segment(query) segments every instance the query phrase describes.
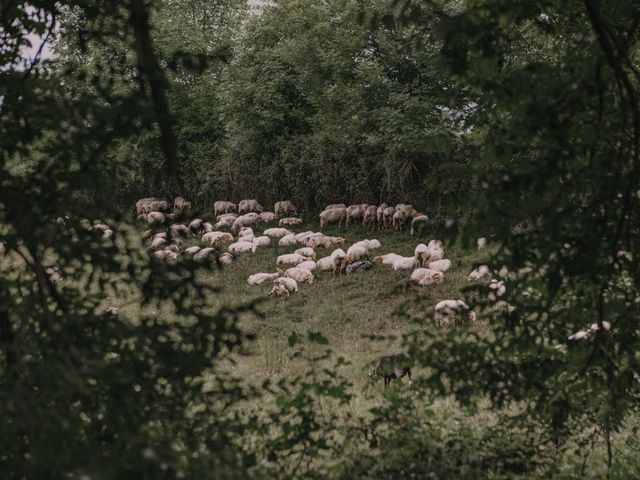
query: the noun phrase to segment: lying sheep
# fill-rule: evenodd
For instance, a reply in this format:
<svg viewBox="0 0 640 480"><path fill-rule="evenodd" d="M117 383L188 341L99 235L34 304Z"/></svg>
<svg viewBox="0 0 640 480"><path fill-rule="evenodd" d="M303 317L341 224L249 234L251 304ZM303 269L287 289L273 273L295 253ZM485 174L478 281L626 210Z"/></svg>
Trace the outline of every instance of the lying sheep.
<svg viewBox="0 0 640 480"><path fill-rule="evenodd" d="M275 273L257 273L249 276L247 280L247 284L254 286L258 286L268 281L271 281L281 276L283 272L279 270Z"/></svg>
<svg viewBox="0 0 640 480"><path fill-rule="evenodd" d="M249 241L239 241L229 245L228 250L231 253L235 254L251 252L251 253L255 253L258 247L253 243Z"/></svg>
<svg viewBox="0 0 640 480"><path fill-rule="evenodd" d="M259 217L257 213L252 212L244 215L239 216L233 223L232 228L235 231L243 227L250 226L258 222Z"/></svg>
<svg viewBox="0 0 640 480"><path fill-rule="evenodd" d="M443 259L428 263L428 268L432 270L440 271L440 272L444 273L450 269L452 265L451 261L447 259Z"/></svg>
<svg viewBox="0 0 640 480"><path fill-rule="evenodd" d="M490 276L490 270L488 266L486 265L480 265L472 271L469 275L468 280L471 281L479 280L485 277Z"/></svg>
<svg viewBox="0 0 640 480"><path fill-rule="evenodd" d="M197 261L204 260L204 259L209 257L215 255L216 251L215 248L207 247L208 248L203 248L198 251L193 255L193 259Z"/></svg>
<svg viewBox="0 0 640 480"><path fill-rule="evenodd" d="M441 241L437 240L431 240L428 245L429 255L428 262L432 262L444 259L444 250Z"/></svg>
<svg viewBox="0 0 640 480"><path fill-rule="evenodd" d="M279 239L278 246L290 246L298 244L298 242L294 234L289 234Z"/></svg>
<svg viewBox="0 0 640 480"><path fill-rule="evenodd" d="M287 296L289 296L290 293L288 289L284 285L280 284L274 284L271 290L268 294L269 295L274 295L278 297Z"/></svg>
<svg viewBox="0 0 640 480"><path fill-rule="evenodd" d="M394 253L388 253L388 254L377 256L372 260L375 262L380 262L386 265L393 265L395 261L400 260L398 259L406 258Z"/></svg>
<svg viewBox="0 0 640 480"><path fill-rule="evenodd" d="M241 241L245 241L252 242L255 237L253 230L251 227L243 227L239 230L238 235L238 240Z"/></svg>
<svg viewBox="0 0 640 480"><path fill-rule="evenodd" d="M225 252L218 256L217 259L218 263L225 265L231 264L235 259L234 255L230 254L232 253Z"/></svg>
<svg viewBox="0 0 640 480"><path fill-rule="evenodd" d="M375 228L377 225L377 216L378 206L370 205L365 208L363 215L363 224L364 228Z"/></svg>
<svg viewBox="0 0 640 480"><path fill-rule="evenodd" d="M213 226L213 228L218 229L226 228L227 229L231 229L236 221L236 217L234 216L230 216L226 217L223 217L218 220Z"/></svg>
<svg viewBox="0 0 640 480"><path fill-rule="evenodd" d="M150 246L149 248L152 250L157 250L164 246L168 244L168 242L165 237L158 236L154 236Z"/></svg>
<svg viewBox="0 0 640 480"><path fill-rule="evenodd" d="M435 319L437 324L441 326L449 325L451 323L458 323L460 313L467 313L468 320L473 322L477 319L475 314L463 300L444 300L435 305Z"/></svg>
<svg viewBox="0 0 640 480"><path fill-rule="evenodd" d="M153 256L157 259L164 260L177 260L178 256L179 255L175 252L170 250L164 249L166 250L160 250L153 252Z"/></svg>
<svg viewBox="0 0 640 480"><path fill-rule="evenodd" d="M191 235L191 231L189 227L187 225L183 224L172 224L169 228L170 233L173 238L183 237L187 237Z"/></svg>
<svg viewBox="0 0 640 480"><path fill-rule="evenodd" d="M258 236L260 237L256 237L253 239L253 243L258 247L262 247L269 246L271 241L271 239L267 236Z"/></svg>
<svg viewBox="0 0 640 480"><path fill-rule="evenodd" d="M271 238L280 238L293 233L289 230L284 228L270 228L265 230L264 229L263 235L267 236Z"/></svg>
<svg viewBox="0 0 640 480"><path fill-rule="evenodd" d="M260 205L258 201L254 199L246 199L239 202L238 210L240 214L249 212L253 212L260 213L264 211L264 208Z"/></svg>
<svg viewBox="0 0 640 480"><path fill-rule="evenodd" d="M371 268L373 264L369 261L364 260L366 261L358 261L350 264L346 266L345 271L347 275L367 270Z"/></svg>
<svg viewBox="0 0 640 480"><path fill-rule="evenodd" d="M267 223L272 222L276 220L276 214L273 212L263 212L259 214L259 220L262 222Z"/></svg>
<svg viewBox="0 0 640 480"><path fill-rule="evenodd" d="M301 218L291 217L287 217L289 218L284 218L279 220L279 226L282 227L288 227L298 225L302 223L302 219Z"/></svg>
<svg viewBox="0 0 640 480"><path fill-rule="evenodd" d="M213 225L211 223L207 222L204 222L202 226L202 231L206 233L208 233L214 231Z"/></svg>
<svg viewBox="0 0 640 480"><path fill-rule="evenodd" d="M286 269L285 273L285 277L292 278L298 283L302 283L313 284L314 280L314 274L308 270L303 269L296 267Z"/></svg>
<svg viewBox="0 0 640 480"><path fill-rule="evenodd" d="M342 237L337 237L322 235L318 236L314 236L309 238L306 243L307 246L313 248L320 248L318 247L328 248L332 246L343 244L346 240Z"/></svg>
<svg viewBox="0 0 640 480"><path fill-rule="evenodd" d="M192 256L196 254L197 252L201 250L201 247L197 246L191 246L193 247L186 248L184 251L186 255Z"/></svg>
<svg viewBox="0 0 640 480"><path fill-rule="evenodd" d="M367 204L357 204L355 205L351 205L346 208L346 226L349 226L352 222L362 220L364 216L365 210L367 208Z"/></svg>
<svg viewBox="0 0 640 480"><path fill-rule="evenodd" d="M155 211L151 211L153 212L148 213L146 219L147 217L147 221L149 224L164 223L166 220L166 215L161 212Z"/></svg>
<svg viewBox="0 0 640 480"><path fill-rule="evenodd" d="M289 293L293 293L298 292L298 288L296 280L292 278L288 277L281 277L274 279L273 283L275 284L273 285L281 285L285 287Z"/></svg>
<svg viewBox="0 0 640 480"><path fill-rule="evenodd" d="M274 208L275 215L279 217L284 214L296 212L297 210L293 203L290 201L286 200L284 201L279 201L275 203Z"/></svg>
<svg viewBox="0 0 640 480"><path fill-rule="evenodd" d="M237 217L238 218L239 215L235 213L224 213L216 216L216 220L218 221L223 220L228 218L232 218L234 221Z"/></svg>
<svg viewBox="0 0 640 480"><path fill-rule="evenodd" d="M295 266L307 260L307 258L297 253L291 254L286 254L278 256L276 263L278 265L286 265Z"/></svg>
<svg viewBox="0 0 640 480"><path fill-rule="evenodd" d="M410 235L413 236L416 234L421 234L426 228L428 224L429 219L427 215L419 215L412 218L411 224Z"/></svg>
<svg viewBox="0 0 640 480"><path fill-rule="evenodd" d="M222 213L226 213L234 211L237 211L237 205L229 201L216 201L214 204L214 214L217 215Z"/></svg>
<svg viewBox="0 0 640 480"><path fill-rule="evenodd" d="M315 261L311 260L307 260L297 265L297 268L299 268L307 270L311 272L315 271L317 267L317 263Z"/></svg>
<svg viewBox="0 0 640 480"><path fill-rule="evenodd" d="M379 378L383 378L385 388L395 379L400 379L406 375L411 383L412 382L411 369L413 366L413 360L407 353L399 353L380 358L376 364L375 368L369 375L374 384Z"/></svg>
<svg viewBox="0 0 640 480"><path fill-rule="evenodd" d="M416 268L417 264L415 257L402 257L400 256L393 261L392 266L393 270L408 270Z"/></svg>
<svg viewBox="0 0 640 480"><path fill-rule="evenodd" d="M295 253L297 253L301 255L315 260L316 256L316 254L313 248L309 247L305 247L295 250Z"/></svg>
<svg viewBox="0 0 640 480"><path fill-rule="evenodd" d="M324 227L330 224L338 223L338 227L342 227L342 223L346 221L346 208L342 207L322 211L319 216L320 218L320 229L324 229Z"/></svg>
<svg viewBox="0 0 640 480"><path fill-rule="evenodd" d="M439 271L426 268L416 268L412 273L410 278L411 282L417 285L422 286L427 286L442 283L444 279L444 274Z"/></svg>
<svg viewBox="0 0 640 480"><path fill-rule="evenodd" d="M226 232L213 231L215 232L211 232L205 233L202 237L202 243L203 243L212 247L217 246L223 243L228 243L233 242L234 239L232 235Z"/></svg>

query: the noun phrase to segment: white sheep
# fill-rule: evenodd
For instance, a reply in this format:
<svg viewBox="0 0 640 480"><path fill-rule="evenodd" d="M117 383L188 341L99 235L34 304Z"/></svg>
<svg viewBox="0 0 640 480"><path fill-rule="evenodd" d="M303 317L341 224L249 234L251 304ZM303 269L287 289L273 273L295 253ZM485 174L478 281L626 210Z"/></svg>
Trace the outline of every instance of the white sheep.
<svg viewBox="0 0 640 480"><path fill-rule="evenodd" d="M141 199L136 202L136 209L138 214L147 214L153 211L164 211L168 210L168 202L164 199L153 197L149 197Z"/></svg>
<svg viewBox="0 0 640 480"><path fill-rule="evenodd" d="M395 261L404 258L404 257L395 253L388 253L388 254L377 256L372 260L375 262L380 262L386 265L393 265Z"/></svg>
<svg viewBox="0 0 640 480"><path fill-rule="evenodd" d="M242 227L250 226L257 223L259 217L257 213L252 212L241 216L235 219L233 223L232 230L236 231Z"/></svg>
<svg viewBox="0 0 640 480"><path fill-rule="evenodd" d="M281 285L285 287L288 291L288 292L293 293L298 292L298 288L296 280L292 278L288 277L279 277L273 280L274 285Z"/></svg>
<svg viewBox="0 0 640 480"><path fill-rule="evenodd" d="M320 222L320 229L322 229L327 225L334 223L337 223L340 228L346 219L346 208L340 207L336 208L325 210L319 214Z"/></svg>
<svg viewBox="0 0 640 480"><path fill-rule="evenodd" d="M415 257L400 257L395 259L392 265L393 270L408 270L416 268L417 264Z"/></svg>
<svg viewBox="0 0 640 480"><path fill-rule="evenodd" d="M484 237L480 237L482 238L478 238L476 244L477 242L477 248L480 249L484 248L485 247L487 243L487 239Z"/></svg>
<svg viewBox="0 0 640 480"><path fill-rule="evenodd" d="M485 277L490 275L490 268L486 265L480 265L472 271L469 275L468 280L470 281L479 280Z"/></svg>
<svg viewBox="0 0 640 480"><path fill-rule="evenodd" d="M252 254L257 250L257 246L253 243L249 241L240 241L230 244L227 251L234 254L251 252Z"/></svg>
<svg viewBox="0 0 640 480"><path fill-rule="evenodd" d="M316 256L316 254L313 248L309 247L305 247L295 250L295 253L297 253L301 255L315 260Z"/></svg>
<svg viewBox="0 0 640 480"><path fill-rule="evenodd" d="M212 227L212 228L219 229L225 228L230 229L232 228L235 222L237 217L231 216L227 217L224 217L218 220Z"/></svg>
<svg viewBox="0 0 640 480"><path fill-rule="evenodd" d="M194 246L187 248L183 251L187 254L191 256L195 255L197 252L201 250L201 247L197 246Z"/></svg>
<svg viewBox="0 0 640 480"><path fill-rule="evenodd" d="M382 243L378 240L376 239L368 240L369 239L365 240L368 251L377 249L382 248Z"/></svg>
<svg viewBox="0 0 640 480"><path fill-rule="evenodd" d="M363 224L364 228L375 228L377 223L377 214L378 208L374 205L370 205L365 208L363 215Z"/></svg>
<svg viewBox="0 0 640 480"><path fill-rule="evenodd" d="M291 278L295 280L296 282L301 283L313 284L314 280L314 276L311 271L295 267L285 270L285 277Z"/></svg>
<svg viewBox="0 0 640 480"><path fill-rule="evenodd" d="M379 229L383 228L384 222L384 213L385 209L389 208L388 204L386 203L381 203L383 204L379 205L376 211L376 220L378 228Z"/></svg>
<svg viewBox="0 0 640 480"><path fill-rule="evenodd" d="M435 284L442 283L444 279L444 274L440 271L424 268L416 268L412 273L410 278L411 282L417 285L423 286L427 286Z"/></svg>
<svg viewBox="0 0 640 480"><path fill-rule="evenodd" d="M331 252L330 258L332 259L333 269L333 275L338 274L342 272L346 267L346 263L347 253L343 249L339 248Z"/></svg>
<svg viewBox="0 0 640 480"><path fill-rule="evenodd" d="M345 208L346 210L346 205L343 203L339 203L341 204L331 204L327 206L324 210L330 210L334 209Z"/></svg>
<svg viewBox="0 0 640 480"><path fill-rule="evenodd" d="M354 221L363 219L365 211L368 205L366 204L355 204L350 206L346 208L346 226L348 226Z"/></svg>
<svg viewBox="0 0 640 480"><path fill-rule="evenodd" d="M258 236L260 237L256 237L253 239L253 243L258 247L262 247L269 246L271 241L271 239L267 236Z"/></svg>
<svg viewBox="0 0 640 480"><path fill-rule="evenodd" d="M297 210L293 203L287 200L282 201L275 202L274 209L275 215L278 216L291 212L296 212Z"/></svg>
<svg viewBox="0 0 640 480"><path fill-rule="evenodd" d="M153 256L158 259L165 260L175 260L179 257L177 253L170 250L164 250L160 250L153 252Z"/></svg>
<svg viewBox="0 0 640 480"><path fill-rule="evenodd" d="M336 245L344 244L345 240L343 237L337 237L322 235L313 236L308 239L306 243L307 247L316 248L320 247L327 248Z"/></svg>
<svg viewBox="0 0 640 480"><path fill-rule="evenodd" d="M347 249L347 255L345 260L345 264L348 264L368 258L368 252L367 248L363 245L353 245Z"/></svg>
<svg viewBox="0 0 640 480"><path fill-rule="evenodd" d="M154 236L150 246L149 248L152 250L157 250L161 248L168 244L168 241L164 238L160 236Z"/></svg>
<svg viewBox="0 0 640 480"><path fill-rule="evenodd" d="M441 240L431 240L428 245L429 255L428 261L431 262L444 259L444 251Z"/></svg>
<svg viewBox="0 0 640 480"><path fill-rule="evenodd" d="M280 284L274 284L271 290L268 294L269 295L274 295L278 297L287 296L289 296L290 293L288 289L284 285Z"/></svg>
<svg viewBox="0 0 640 480"><path fill-rule="evenodd" d="M149 224L160 223L164 223L167 217L164 213L156 211L153 211L147 214L147 221Z"/></svg>
<svg viewBox="0 0 640 480"><path fill-rule="evenodd" d="M252 228L248 227L242 227L239 232L238 235L238 239L239 241L243 241L252 242L255 237L254 233Z"/></svg>
<svg viewBox="0 0 640 480"><path fill-rule="evenodd" d="M322 271L328 271L333 270L334 265L333 263L333 259L331 256L327 256L320 259L316 262L317 266L318 269Z"/></svg>
<svg viewBox="0 0 640 480"><path fill-rule="evenodd" d="M278 256L276 263L278 265L286 265L295 266L307 260L307 258L297 253L291 254L286 254Z"/></svg>
<svg viewBox="0 0 640 480"><path fill-rule="evenodd" d="M414 251L414 257L418 266L422 267L426 265L429 259L430 253L428 246L423 243L417 245Z"/></svg>
<svg viewBox="0 0 640 480"><path fill-rule="evenodd" d="M315 261L311 260L307 260L297 265L297 268L299 268L307 270L311 272L315 271L317 267L317 263Z"/></svg>
<svg viewBox="0 0 640 480"><path fill-rule="evenodd" d="M230 254L232 253L225 252L218 256L218 262L221 264L227 265L232 263L235 259L234 255Z"/></svg>
<svg viewBox="0 0 640 480"><path fill-rule="evenodd" d="M260 213L264 211L264 208L260 205L258 201L254 199L246 199L239 202L238 210L240 214L251 212L255 212Z"/></svg>
<svg viewBox="0 0 640 480"><path fill-rule="evenodd" d="M445 259L427 263L429 269L439 271L443 273L447 272L451 267L452 266L452 262L448 259Z"/></svg>
<svg viewBox="0 0 640 480"><path fill-rule="evenodd" d="M174 211L177 212L186 212L191 210L191 206L192 206L191 202L187 201L184 197L179 196L175 198L174 203Z"/></svg>
<svg viewBox="0 0 640 480"><path fill-rule="evenodd" d="M234 239L232 235L226 232L214 231L203 234L202 239L202 243L211 246L216 246L223 243L228 243L233 242Z"/></svg>
<svg viewBox="0 0 640 480"><path fill-rule="evenodd" d="M201 231L203 227L203 220L198 218L195 219L194 219L189 223L188 227L193 234L197 233Z"/></svg>
<svg viewBox="0 0 640 480"><path fill-rule="evenodd" d="M173 238L176 238L180 236L185 237L187 237L191 235L191 231L189 227L187 225L183 224L172 224L169 228L170 233Z"/></svg>
<svg viewBox="0 0 640 480"><path fill-rule="evenodd" d="M393 226L394 230L400 230L406 225L408 218L407 214L402 210L396 210L394 214L393 215Z"/></svg>
<svg viewBox="0 0 640 480"><path fill-rule="evenodd" d="M427 215L417 215L412 219L411 224L410 235L413 236L417 233L421 233L425 229L428 224L429 218Z"/></svg>
<svg viewBox="0 0 640 480"><path fill-rule="evenodd" d="M263 235L273 238L281 238L292 233L291 231L285 228L271 228L264 230Z"/></svg>
<svg viewBox="0 0 640 480"><path fill-rule="evenodd" d="M276 214L273 212L261 212L259 215L259 220L262 222L267 223L272 222L276 220Z"/></svg>
<svg viewBox="0 0 640 480"><path fill-rule="evenodd" d="M393 227L393 216L395 213L395 208L393 207L388 207L383 210L383 227L388 229Z"/></svg>
<svg viewBox="0 0 640 480"><path fill-rule="evenodd" d="M294 234L289 234L279 239L278 246L289 246L298 244L298 242Z"/></svg>
<svg viewBox="0 0 640 480"><path fill-rule="evenodd" d="M301 218L291 217L287 217L289 218L283 218L279 220L279 226L282 227L290 227L292 226L299 225L303 222Z"/></svg>
<svg viewBox="0 0 640 480"><path fill-rule="evenodd" d="M261 285L266 282L274 280L282 275L282 271L280 269L275 273L259 273L253 274L248 277L247 282L249 285L256 286Z"/></svg>
<svg viewBox="0 0 640 480"><path fill-rule="evenodd" d="M202 230L206 233L208 233L214 231L214 228L212 224L208 222L204 222L202 226Z"/></svg>
<svg viewBox="0 0 640 480"><path fill-rule="evenodd" d="M476 315L463 300L443 300L436 304L435 309L435 319L437 324L442 326L450 323L452 317L456 318L460 312L468 312L467 318L472 322L476 320Z"/></svg>
<svg viewBox="0 0 640 480"><path fill-rule="evenodd" d="M207 248L203 248L201 249L193 255L193 259L197 261L199 261L211 256L215 255L216 251L214 248L208 247Z"/></svg>
<svg viewBox="0 0 640 480"><path fill-rule="evenodd" d="M307 240L313 236L317 236L324 235L321 233L316 233L312 231L304 231L306 232L302 232L295 234L296 240L300 243L306 243Z"/></svg>
<svg viewBox="0 0 640 480"><path fill-rule="evenodd" d="M216 201L214 204L214 214L226 213L237 210L237 205L229 201Z"/></svg>

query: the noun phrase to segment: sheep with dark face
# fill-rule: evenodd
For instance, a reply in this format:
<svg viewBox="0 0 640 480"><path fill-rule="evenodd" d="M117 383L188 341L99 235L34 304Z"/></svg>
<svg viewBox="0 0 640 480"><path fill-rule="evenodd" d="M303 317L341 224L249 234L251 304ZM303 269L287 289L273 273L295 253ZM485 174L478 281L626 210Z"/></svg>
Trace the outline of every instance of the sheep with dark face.
<svg viewBox="0 0 640 480"><path fill-rule="evenodd" d="M407 353L399 353L382 357L378 361L374 369L369 375L374 383L380 378L384 378L384 385L385 389L394 379L400 379L405 376L408 376L410 382L412 382L411 371L413 364L412 358Z"/></svg>

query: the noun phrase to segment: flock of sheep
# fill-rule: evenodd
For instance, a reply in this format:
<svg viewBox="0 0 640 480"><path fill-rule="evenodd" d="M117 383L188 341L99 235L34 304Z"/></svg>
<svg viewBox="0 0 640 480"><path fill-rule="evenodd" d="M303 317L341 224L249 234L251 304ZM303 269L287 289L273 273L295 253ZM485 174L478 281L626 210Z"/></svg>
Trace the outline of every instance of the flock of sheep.
<svg viewBox="0 0 640 480"><path fill-rule="evenodd" d="M451 268L451 261L446 259L442 242L438 240L417 244L413 256L404 256L394 253L373 256L372 252L382 248L381 241L374 239L364 239L343 250L344 238L311 231L295 233L291 228L303 223L301 218L293 215L298 211L291 201L275 202L273 212L266 211L256 199L241 200L238 204L227 201L215 201L214 206L215 224L196 218L187 223L170 223L178 218L184 218L191 208L191 204L182 197L175 198L172 209L166 200L153 197L139 200L135 205L140 219L145 221L152 227L142 235L153 255L158 260L177 261L181 256L199 260L214 256L220 264L230 264L241 254L254 253L260 248L275 244L282 247L297 246L295 252L277 256L275 272L253 273L246 281L251 285L262 285L270 281L272 285L269 295L285 297L297 292L301 284L313 284L319 271L331 272L335 275L351 274L370 269L376 261L395 270L412 270L410 281L417 286L427 286L442 283L446 272ZM333 204L326 207L319 215L321 230L328 225L347 226L360 222L365 228L402 230L409 227L412 235L420 231L428 222L428 217L410 205L402 204L391 207L386 204L378 206L362 204L353 205ZM475 320L475 313L461 300L443 300L436 305L436 314L440 322L446 323L451 315L465 313L470 320ZM200 245L183 248L183 239L200 237ZM275 222L279 225L263 229L262 234L256 233L258 226ZM332 249L326 256L319 255L319 249Z"/></svg>

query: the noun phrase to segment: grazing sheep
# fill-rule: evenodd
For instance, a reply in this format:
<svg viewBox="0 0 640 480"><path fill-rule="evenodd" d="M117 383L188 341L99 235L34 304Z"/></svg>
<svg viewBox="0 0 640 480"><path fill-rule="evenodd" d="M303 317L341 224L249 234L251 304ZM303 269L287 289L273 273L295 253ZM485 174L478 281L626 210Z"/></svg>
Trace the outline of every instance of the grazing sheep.
<svg viewBox="0 0 640 480"><path fill-rule="evenodd" d="M166 215L161 212L155 211L154 211L147 214L147 222L150 224L160 223L164 223L166 219Z"/></svg>
<svg viewBox="0 0 640 480"><path fill-rule="evenodd" d="M475 314L463 300L444 300L435 305L435 320L438 325L443 326L450 324L453 320L455 324L459 319L459 314L467 311L467 319L473 322L477 319Z"/></svg>
<svg viewBox="0 0 640 480"><path fill-rule="evenodd" d="M451 261L447 259L443 259L428 263L428 268L432 270L440 271L440 272L444 273L450 269L452 264L452 262Z"/></svg>
<svg viewBox="0 0 640 480"><path fill-rule="evenodd" d="M365 240L366 244L368 250L373 250L377 249L382 248L382 243L378 240L376 239L368 240L369 239Z"/></svg>
<svg viewBox="0 0 640 480"><path fill-rule="evenodd" d="M298 225L302 223L302 219L301 218L291 217L287 217L289 218L284 218L279 220L279 226L282 227L288 227Z"/></svg>
<svg viewBox="0 0 640 480"><path fill-rule="evenodd" d="M279 201L275 203L274 208L275 215L279 217L284 214L296 212L297 210L293 203L290 201L286 200L284 201Z"/></svg>
<svg viewBox="0 0 640 480"><path fill-rule="evenodd" d="M383 226L387 229L392 228L393 224L393 217L395 213L395 209L392 207L387 207L387 208L383 210Z"/></svg>
<svg viewBox="0 0 640 480"><path fill-rule="evenodd" d="M379 205L376 211L376 220L378 228L379 229L383 228L384 222L384 213L385 209L389 208L388 204L386 203L381 203L383 204Z"/></svg>
<svg viewBox="0 0 640 480"><path fill-rule="evenodd" d="M257 246L253 243L249 241L239 241L229 245L228 250L229 252L234 254L245 253L249 252L253 253L257 250Z"/></svg>
<svg viewBox="0 0 640 480"><path fill-rule="evenodd" d="M406 216L408 218L413 218L421 214L411 205L405 204L400 203L402 204L397 204L395 207L396 212L399 211L403 212Z"/></svg>
<svg viewBox="0 0 640 480"><path fill-rule="evenodd" d="M256 237L253 239L253 243L258 247L262 247L269 246L271 241L271 239L267 236L258 236L260 237Z"/></svg>
<svg viewBox="0 0 640 480"><path fill-rule="evenodd" d="M365 208L363 215L363 226L366 228L375 228L377 223L377 216L378 206L370 205Z"/></svg>
<svg viewBox="0 0 640 480"><path fill-rule="evenodd" d="M279 239L278 246L287 246L296 245L298 242L294 234L289 234Z"/></svg>
<svg viewBox="0 0 640 480"><path fill-rule="evenodd" d="M238 218L239 215L235 213L222 213L224 214L217 215L216 218L217 221L223 220L228 218L232 218L234 221L237 217Z"/></svg>
<svg viewBox="0 0 640 480"><path fill-rule="evenodd" d="M214 230L214 228L212 224L208 222L204 222L206 223L203 223L202 230L206 233L213 232Z"/></svg>
<svg viewBox="0 0 640 480"><path fill-rule="evenodd" d="M333 270L334 266L333 259L331 256L327 256L322 258L317 261L317 268L322 271L328 271ZM302 262L304 263L299 265L302 265L307 262Z"/></svg>
<svg viewBox="0 0 640 480"><path fill-rule="evenodd" d="M203 224L204 224L202 219L196 218L191 221L188 226L189 230L194 234L201 232L203 228Z"/></svg>
<svg viewBox="0 0 640 480"><path fill-rule="evenodd" d="M376 364L375 368L369 375L373 383L375 383L379 377L384 379L384 389L395 379L400 379L406 375L411 383L412 382L411 369L413 365L413 361L409 355L405 353L399 353L380 358Z"/></svg>
<svg viewBox="0 0 640 480"><path fill-rule="evenodd" d="M428 261L431 262L444 259L444 251L441 240L431 240L428 245L429 257Z"/></svg>
<svg viewBox="0 0 640 480"><path fill-rule="evenodd" d="M368 205L366 204L357 204L355 205L351 205L346 208L346 226L349 226L353 221L362 220L364 216L365 210Z"/></svg>
<svg viewBox="0 0 640 480"><path fill-rule="evenodd" d="M342 227L343 222L345 222L347 214L346 212L346 208L342 207L325 210L319 214L320 220L320 229L322 229L326 226L333 223L338 223L338 227Z"/></svg>
<svg viewBox="0 0 640 480"><path fill-rule="evenodd" d="M246 282L250 285L255 286L261 285L266 282L274 280L282 275L282 271L279 270L275 273L257 273L249 276Z"/></svg>
<svg viewBox="0 0 640 480"><path fill-rule="evenodd" d="M375 262L380 262L386 265L393 265L395 261L396 261L403 258L405 258L400 255L393 253L388 253L388 254L377 256L372 260Z"/></svg>
<svg viewBox="0 0 640 480"><path fill-rule="evenodd" d="M211 232L205 233L202 237L202 243L206 244L210 246L218 246L219 244L233 242L234 239L232 235L226 232L213 231L215 232Z"/></svg>
<svg viewBox="0 0 640 480"><path fill-rule="evenodd" d="M286 288L288 292L293 293L298 292L298 288L297 283L295 279L288 277L285 276L277 278L273 280L274 285L281 285Z"/></svg>
<svg viewBox="0 0 640 480"><path fill-rule="evenodd" d="M159 236L154 236L150 246L149 248L152 250L157 250L164 246L168 244L168 242L165 237Z"/></svg>
<svg viewBox="0 0 640 480"><path fill-rule="evenodd" d="M312 260L307 260L297 265L297 268L303 269L312 272L316 270L317 266L316 262Z"/></svg>
<svg viewBox="0 0 640 480"><path fill-rule="evenodd" d="M243 241L252 242L255 237L253 230L251 227L242 227L239 232L238 235L239 237L239 241Z"/></svg>
<svg viewBox="0 0 640 480"><path fill-rule="evenodd" d="M358 261L350 264L346 266L345 271L347 275L370 269L373 265L372 262L368 261L364 260L366 261Z"/></svg>
<svg viewBox="0 0 640 480"><path fill-rule="evenodd" d="M187 225L183 224L172 224L169 228L170 233L172 237L172 238L185 237L185 238L191 235L191 231L189 227Z"/></svg>
<svg viewBox="0 0 640 480"><path fill-rule="evenodd" d="M178 257L177 253L170 250L160 250L153 252L153 256L157 259L164 260L176 260Z"/></svg>
<svg viewBox="0 0 640 480"><path fill-rule="evenodd" d="M217 215L222 213L226 213L237 210L237 205L229 201L216 201L214 204L214 214Z"/></svg>
<svg viewBox="0 0 640 480"><path fill-rule="evenodd" d="M314 280L314 276L311 271L295 267L285 270L285 277L292 278L298 283L302 283L313 284Z"/></svg>
<svg viewBox="0 0 640 480"><path fill-rule="evenodd" d="M257 213L252 212L244 215L239 216L234 222L232 228L234 231L244 227L252 225L258 222L259 217Z"/></svg>
<svg viewBox="0 0 640 480"><path fill-rule="evenodd" d="M193 259L197 261L199 261L214 255L216 254L216 249L211 247L206 247L208 248L203 248L198 251L193 255Z"/></svg>
<svg viewBox="0 0 640 480"><path fill-rule="evenodd" d="M226 228L227 229L231 229L236 221L236 217L230 216L228 217L224 217L217 221L213 226L213 228L218 229Z"/></svg>
<svg viewBox="0 0 640 480"><path fill-rule="evenodd" d="M306 243L307 247L316 248L320 247L327 248L336 245L344 244L345 240L343 237L335 237L323 235L310 237Z"/></svg>
<svg viewBox="0 0 640 480"><path fill-rule="evenodd" d="M170 244L164 248L167 250L177 253L179 252L179 245L177 244Z"/></svg>
<svg viewBox="0 0 640 480"><path fill-rule="evenodd" d="M347 251L347 255L345 260L345 264L347 265L364 259L368 259L368 250L362 245L352 245Z"/></svg>
<svg viewBox="0 0 640 480"><path fill-rule="evenodd" d="M468 280L470 281L479 280L485 277L485 276L489 276L491 272L490 271L489 267L486 265L480 265L472 271L469 275Z"/></svg>
<svg viewBox="0 0 640 480"><path fill-rule="evenodd" d="M417 285L422 286L427 286L435 284L442 283L444 279L444 274L439 271L426 268L416 268L412 273L410 278L411 282Z"/></svg>
<svg viewBox="0 0 640 480"><path fill-rule="evenodd" d="M394 230L400 230L404 228L407 222L408 218L407 214L402 210L396 210L394 214L393 215L393 226Z"/></svg>
<svg viewBox="0 0 640 480"><path fill-rule="evenodd" d="M310 239L314 237L322 237L325 235L320 232L316 232L308 231L307 232L303 232L296 234L295 235L296 239L299 243L306 244L309 240Z"/></svg>
<svg viewBox="0 0 640 480"><path fill-rule="evenodd" d="M420 268L426 265L429 259L430 253L428 246L422 243L416 246L414 254L414 258L416 259L416 263Z"/></svg>
<svg viewBox="0 0 640 480"><path fill-rule="evenodd" d="M332 260L333 266L333 274L335 275L341 273L344 269L346 265L346 259L347 255L345 251L341 248L334 250L330 256Z"/></svg>
<svg viewBox="0 0 640 480"><path fill-rule="evenodd" d="M254 199L246 199L239 202L238 210L240 214L251 212L255 212L260 213L264 211L264 208L260 205L258 201Z"/></svg>
<svg viewBox="0 0 640 480"><path fill-rule="evenodd" d="M315 260L316 256L315 252L312 248L308 247L305 247L295 250L295 253L297 253L301 255Z"/></svg>
<svg viewBox="0 0 640 480"><path fill-rule="evenodd" d="M138 214L147 214L153 211L164 211L168 210L168 204L166 200L159 198L151 197L141 199L136 202L136 210Z"/></svg>
<svg viewBox="0 0 640 480"><path fill-rule="evenodd" d="M230 253L226 252L219 255L217 259L220 264L227 265L232 263L235 259L234 255Z"/></svg>
<svg viewBox="0 0 640 480"><path fill-rule="evenodd" d="M264 229L263 235L267 236L271 238L280 238L293 233L289 230L284 228L270 228L265 230Z"/></svg>
<svg viewBox="0 0 640 480"><path fill-rule="evenodd" d="M272 222L276 220L276 214L273 212L261 212L259 215L259 220L262 222L267 223Z"/></svg>
<svg viewBox="0 0 640 480"><path fill-rule="evenodd" d="M295 266L307 260L307 258L297 253L291 254L286 254L278 256L276 263L278 265L286 265Z"/></svg>
<svg viewBox="0 0 640 480"><path fill-rule="evenodd" d="M421 234L424 230L428 224L429 219L427 215L419 215L412 218L411 224L410 235L413 236L418 233Z"/></svg>
<svg viewBox="0 0 640 480"><path fill-rule="evenodd" d="M175 198L174 203L174 212L186 212L191 210L191 206L192 206L191 202L187 201L184 197L179 196Z"/></svg>
<svg viewBox="0 0 640 480"><path fill-rule="evenodd" d="M142 235L142 239L143 241L147 240L152 237L155 236L156 233L154 229L149 229L145 231L144 231Z"/></svg>
<svg viewBox="0 0 640 480"><path fill-rule="evenodd" d="M402 257L400 256L394 260L392 266L393 270L408 270L416 268L417 264L415 257Z"/></svg>
<svg viewBox="0 0 640 480"><path fill-rule="evenodd" d="M344 208L346 209L346 204L342 203L338 204L331 204L327 206L324 210L330 210Z"/></svg>

